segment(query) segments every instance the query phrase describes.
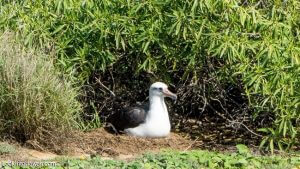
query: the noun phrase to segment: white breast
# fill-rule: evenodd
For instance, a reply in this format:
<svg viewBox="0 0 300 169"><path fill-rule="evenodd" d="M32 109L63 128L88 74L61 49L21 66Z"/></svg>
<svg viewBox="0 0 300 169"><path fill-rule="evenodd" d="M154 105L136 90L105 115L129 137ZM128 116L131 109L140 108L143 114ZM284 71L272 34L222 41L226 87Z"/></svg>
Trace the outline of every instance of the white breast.
<svg viewBox="0 0 300 169"><path fill-rule="evenodd" d="M153 98L151 101L150 107L145 123L142 124L134 128L125 129L125 132L130 135L142 137L167 137L170 132L171 127L168 112L163 98Z"/></svg>

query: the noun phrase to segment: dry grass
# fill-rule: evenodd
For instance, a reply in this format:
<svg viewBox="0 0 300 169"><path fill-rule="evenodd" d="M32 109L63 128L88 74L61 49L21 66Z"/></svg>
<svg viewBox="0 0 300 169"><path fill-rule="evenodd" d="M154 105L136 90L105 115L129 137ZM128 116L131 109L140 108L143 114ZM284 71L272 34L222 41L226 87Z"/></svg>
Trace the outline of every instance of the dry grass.
<svg viewBox="0 0 300 169"><path fill-rule="evenodd" d="M71 83L64 78L62 78L60 73L54 68L51 57L37 50L27 49L13 40L14 36L9 33L5 33L0 36L0 131L3 136L13 137L18 140L24 142L28 140L35 140L35 142L49 144L53 138L63 137L64 133L69 133L70 129L78 126L79 114L81 110L81 104L76 100L78 93L77 89L73 88Z"/></svg>

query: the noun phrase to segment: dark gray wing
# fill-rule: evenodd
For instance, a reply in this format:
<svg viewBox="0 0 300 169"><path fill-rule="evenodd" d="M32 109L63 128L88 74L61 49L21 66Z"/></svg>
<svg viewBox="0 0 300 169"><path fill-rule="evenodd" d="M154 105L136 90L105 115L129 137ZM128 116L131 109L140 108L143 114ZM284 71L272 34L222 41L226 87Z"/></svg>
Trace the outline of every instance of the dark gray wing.
<svg viewBox="0 0 300 169"><path fill-rule="evenodd" d="M121 112L113 114L110 119L110 123L118 130L123 130L127 128L132 128L136 127L141 124L144 123L149 109L149 105L147 104L143 104L145 105L138 105L134 107L128 108Z"/></svg>

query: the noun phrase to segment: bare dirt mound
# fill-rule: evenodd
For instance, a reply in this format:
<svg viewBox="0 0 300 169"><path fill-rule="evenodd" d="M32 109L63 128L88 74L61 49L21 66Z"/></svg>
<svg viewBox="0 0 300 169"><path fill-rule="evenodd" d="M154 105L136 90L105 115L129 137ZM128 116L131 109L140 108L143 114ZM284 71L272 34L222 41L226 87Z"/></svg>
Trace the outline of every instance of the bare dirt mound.
<svg viewBox="0 0 300 169"><path fill-rule="evenodd" d="M103 158L112 159L121 159L126 160L135 158L147 152L157 152L165 149L180 150L182 151L194 149L197 147L201 147L202 143L201 141L193 140L188 137L190 136L184 136L183 134L171 133L168 137L164 138L141 138L133 137L125 135L118 135L107 132L104 128L100 128L87 132L78 132L74 134L70 138L66 138L56 145L53 150L49 149L42 149L32 145L34 144L27 144L23 145L11 143L12 146L14 146L14 153L0 154L0 161L20 160L24 161L28 160L32 161L49 160L54 160L57 158L65 156L79 158L83 158L96 156L100 156ZM29 143L35 142L33 141L29 141Z"/></svg>
<svg viewBox="0 0 300 169"><path fill-rule="evenodd" d="M141 138L133 137L125 135L118 135L112 134L108 132L102 128L88 132L84 133L78 133L75 139L67 141L64 145L67 149L69 154L83 154L100 155L106 157L130 156L132 155L136 156L146 152L157 152L163 149L184 150L189 150L202 143L195 141L176 133L172 133L166 138Z"/></svg>

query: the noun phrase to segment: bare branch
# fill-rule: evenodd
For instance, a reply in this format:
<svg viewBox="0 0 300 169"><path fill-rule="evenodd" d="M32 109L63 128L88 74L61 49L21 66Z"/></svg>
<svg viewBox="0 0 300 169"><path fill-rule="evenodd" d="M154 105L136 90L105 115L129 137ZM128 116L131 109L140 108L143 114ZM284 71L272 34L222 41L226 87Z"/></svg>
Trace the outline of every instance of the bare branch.
<svg viewBox="0 0 300 169"><path fill-rule="evenodd" d="M97 82L104 88L108 91L111 92L109 93L115 97L116 96L114 92L112 91L101 82L100 79L96 78Z"/></svg>

